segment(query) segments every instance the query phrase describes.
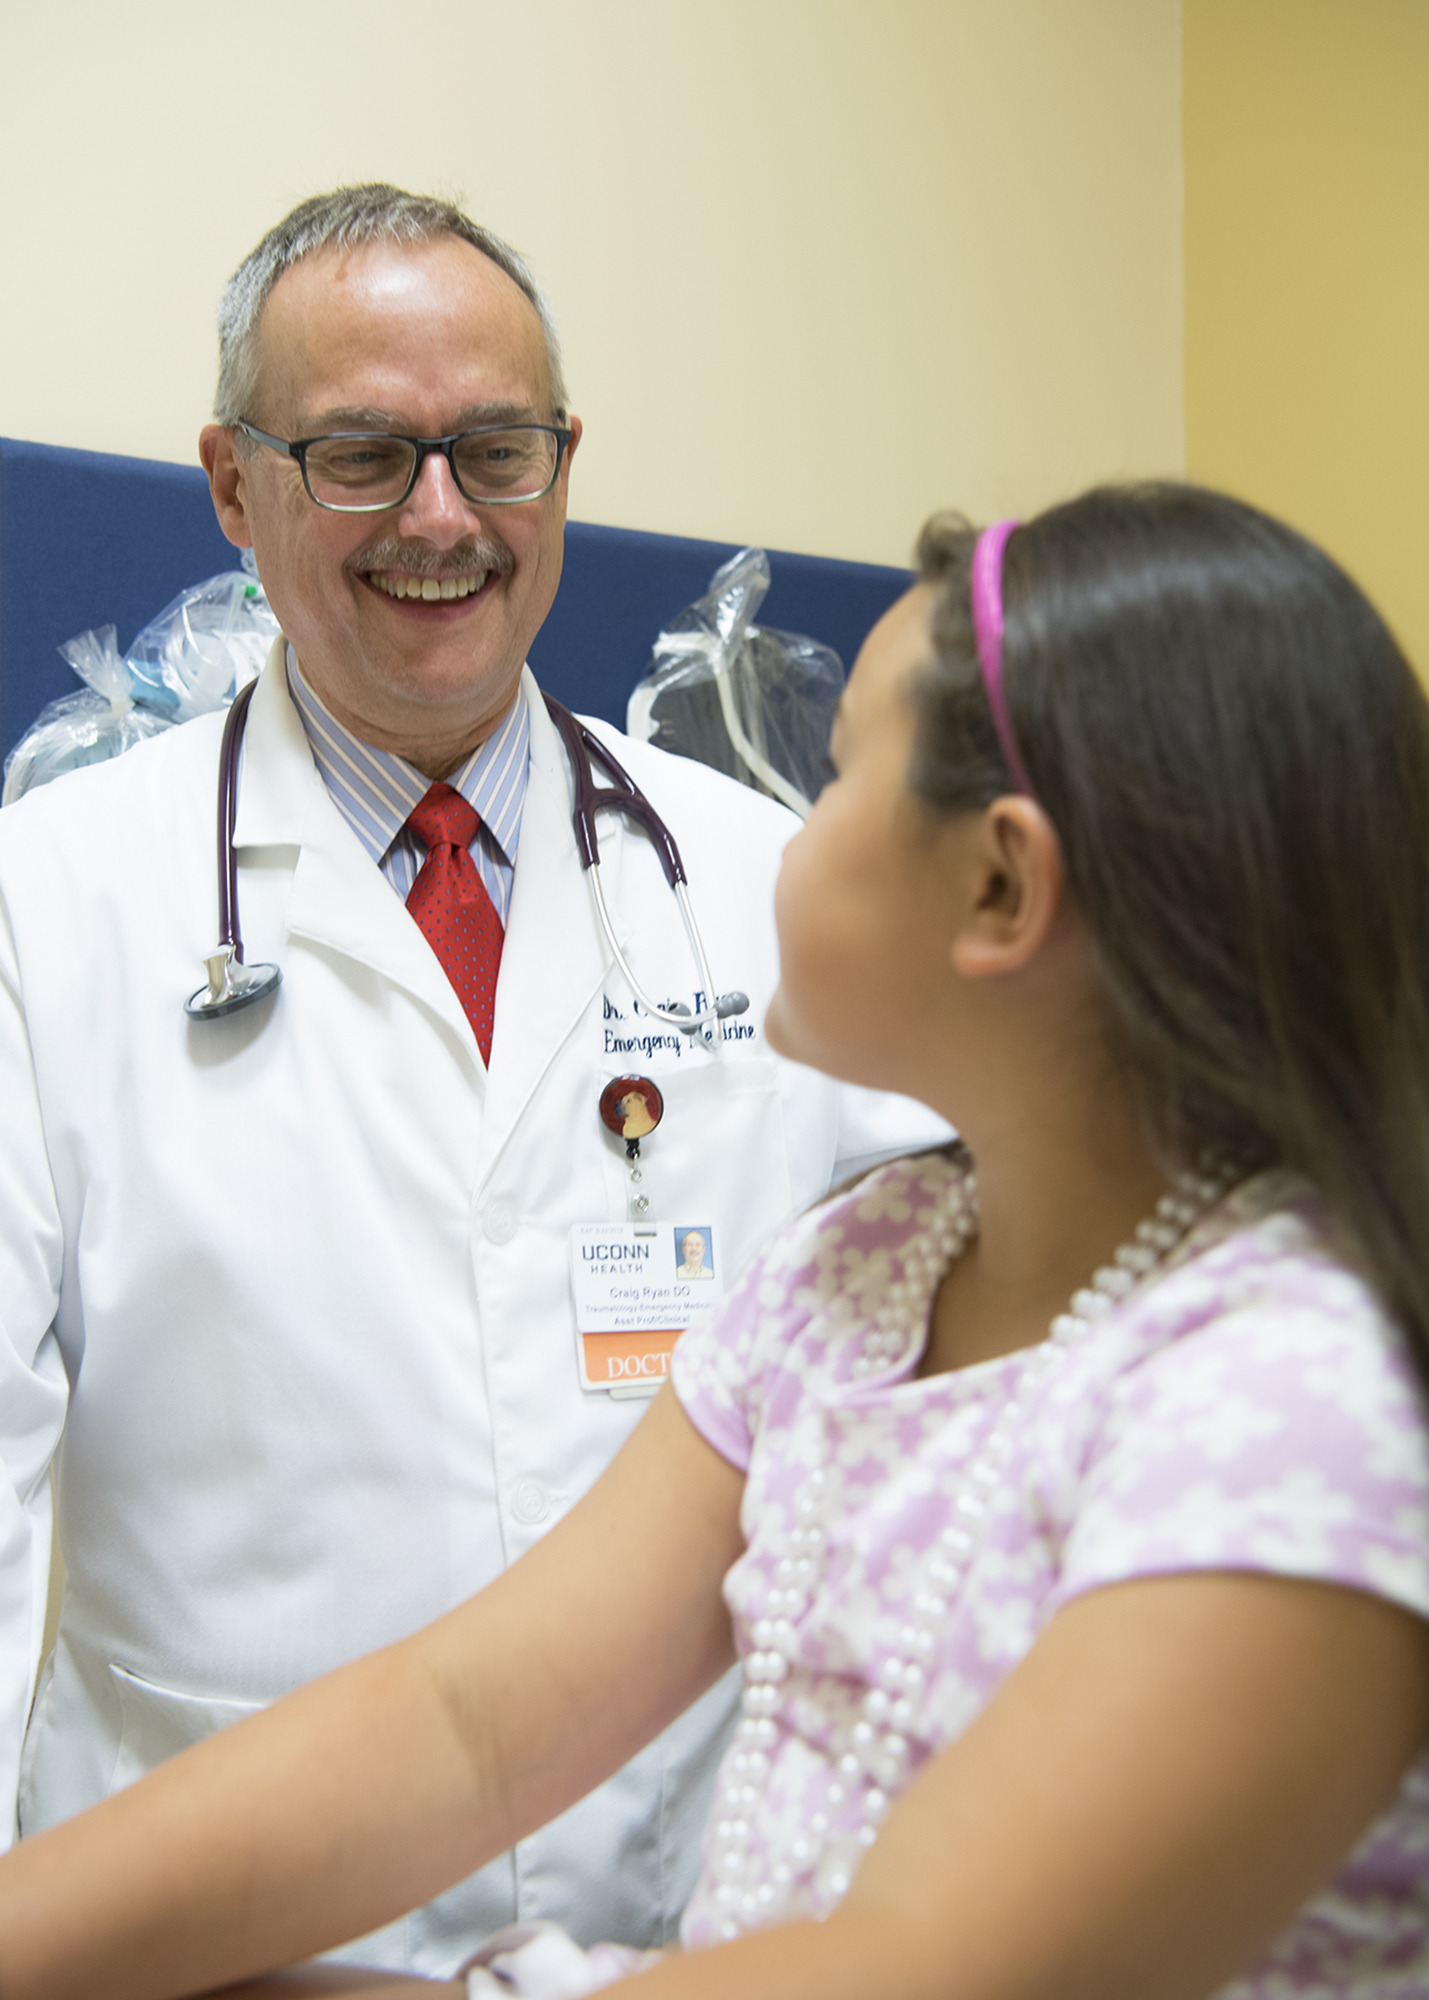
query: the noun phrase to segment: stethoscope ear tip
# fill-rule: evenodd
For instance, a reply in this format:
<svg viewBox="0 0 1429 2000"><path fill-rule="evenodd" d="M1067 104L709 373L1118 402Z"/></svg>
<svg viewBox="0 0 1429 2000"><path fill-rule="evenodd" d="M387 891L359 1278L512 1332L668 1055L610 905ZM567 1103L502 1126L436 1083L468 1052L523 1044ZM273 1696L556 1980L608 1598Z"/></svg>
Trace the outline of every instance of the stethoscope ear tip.
<svg viewBox="0 0 1429 2000"><path fill-rule="evenodd" d="M747 1012L750 1004L747 994L735 990L718 997L712 1009L695 1016L683 1002L673 1001L662 1015L687 1036L693 1036L698 1032L709 1038L711 1018L718 1021Z"/></svg>

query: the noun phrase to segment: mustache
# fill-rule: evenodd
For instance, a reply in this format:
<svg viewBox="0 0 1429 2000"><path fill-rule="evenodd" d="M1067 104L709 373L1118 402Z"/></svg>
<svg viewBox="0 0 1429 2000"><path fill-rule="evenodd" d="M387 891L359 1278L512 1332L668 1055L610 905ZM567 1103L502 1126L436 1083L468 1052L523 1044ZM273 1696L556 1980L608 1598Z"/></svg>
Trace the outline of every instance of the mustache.
<svg viewBox="0 0 1429 2000"><path fill-rule="evenodd" d="M434 580L467 575L477 570L504 576L514 570L515 558L505 544L485 536L469 537L449 548L439 549L419 541L388 536L377 537L349 557L343 567L355 572L391 571Z"/></svg>

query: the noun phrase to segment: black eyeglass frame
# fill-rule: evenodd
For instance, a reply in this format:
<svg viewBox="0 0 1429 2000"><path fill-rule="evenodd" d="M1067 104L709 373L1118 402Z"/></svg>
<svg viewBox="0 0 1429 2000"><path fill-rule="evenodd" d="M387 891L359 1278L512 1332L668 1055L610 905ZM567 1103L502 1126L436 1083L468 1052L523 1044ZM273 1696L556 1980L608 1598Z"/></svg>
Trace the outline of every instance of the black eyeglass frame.
<svg viewBox="0 0 1429 2000"><path fill-rule="evenodd" d="M332 433L291 441L262 430L243 419L232 428L296 461L309 499L324 510L345 513L384 512L409 500L427 456L439 453L446 458L456 490L473 507L525 505L545 497L555 486L564 455L574 435L569 427L529 423L504 423L480 426L445 436L428 438L373 431ZM323 443L379 438L412 446L415 454L409 481L400 496L392 500L347 505L321 499L313 492L305 458L310 447ZM538 492L513 496L478 496L470 494L463 484L454 458L455 447L467 438L515 431L539 431L556 438L556 454L549 480Z"/></svg>

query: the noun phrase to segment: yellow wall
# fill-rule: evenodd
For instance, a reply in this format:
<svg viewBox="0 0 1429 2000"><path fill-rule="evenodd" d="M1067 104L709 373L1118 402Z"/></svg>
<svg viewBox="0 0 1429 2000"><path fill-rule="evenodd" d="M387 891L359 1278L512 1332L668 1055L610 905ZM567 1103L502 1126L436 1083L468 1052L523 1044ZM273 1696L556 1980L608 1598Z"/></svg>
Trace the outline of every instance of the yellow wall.
<svg viewBox="0 0 1429 2000"><path fill-rule="evenodd" d="M202 0L58 0L6 13L8 104L0 135L6 202L0 221L0 432L186 460L212 391L212 309L228 271L270 220L307 191L369 175L455 192L527 251L556 302L586 435L572 505L585 518L899 562L923 513L949 501L978 514L1027 510L1098 477L1182 470L1256 498L1321 538L1381 600L1421 663L1429 662L1429 0L1183 0L1110 0L602 0L454 0L422 58L383 0L253 0L237 13ZM1184 84L1184 366L1181 201Z"/></svg>
<svg viewBox="0 0 1429 2000"><path fill-rule="evenodd" d="M1429 4L1424 0L1185 0L1184 45L1186 368L1186 462L1190 476L1231 489L1293 522L1330 550L1363 584L1389 618L1420 671L1429 674Z"/></svg>
<svg viewBox="0 0 1429 2000"><path fill-rule="evenodd" d="M410 18L383 0L51 1L7 10L0 330L0 433L187 460L213 391L213 309L226 276L263 230L296 199L342 179L382 177L466 196L472 209L526 251L555 301L586 439L574 472L572 511L588 519L898 562L934 505L1022 512L1104 475L1180 470L1182 423L1179 0L465 0Z"/></svg>

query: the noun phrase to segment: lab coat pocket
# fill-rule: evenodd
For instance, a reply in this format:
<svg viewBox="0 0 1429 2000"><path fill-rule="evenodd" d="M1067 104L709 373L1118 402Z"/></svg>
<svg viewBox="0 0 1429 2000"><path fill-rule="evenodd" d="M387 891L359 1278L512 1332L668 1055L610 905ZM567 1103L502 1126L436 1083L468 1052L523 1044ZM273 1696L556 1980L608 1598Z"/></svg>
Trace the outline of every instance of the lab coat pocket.
<svg viewBox="0 0 1429 2000"><path fill-rule="evenodd" d="M661 1123L641 1142L639 1191L648 1194L650 1219L682 1227L709 1226L714 1232L713 1253L727 1287L769 1236L789 1219L793 1195L778 1066L766 1057L700 1059L692 1055L679 1067L651 1069L663 1101ZM624 1219L633 1184L621 1137L607 1133L606 1164L610 1219ZM617 1072L606 1068L595 1086L596 1097Z"/></svg>
<svg viewBox="0 0 1429 2000"><path fill-rule="evenodd" d="M260 1708L266 1704L181 1693L147 1681L111 1661L109 1668L121 1708L121 1735L109 1792L118 1792L173 1755Z"/></svg>

